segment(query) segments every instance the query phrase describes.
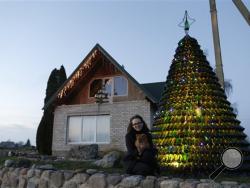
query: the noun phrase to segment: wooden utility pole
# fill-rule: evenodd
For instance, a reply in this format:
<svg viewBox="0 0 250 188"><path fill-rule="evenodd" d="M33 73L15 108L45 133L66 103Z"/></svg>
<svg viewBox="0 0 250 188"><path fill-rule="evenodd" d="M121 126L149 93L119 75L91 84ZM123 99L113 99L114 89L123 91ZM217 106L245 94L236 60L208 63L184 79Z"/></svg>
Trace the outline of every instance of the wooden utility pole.
<svg viewBox="0 0 250 188"><path fill-rule="evenodd" d="M241 0L233 0L233 2L240 12L245 19L249 26L250 26L250 14L247 8Z"/></svg>
<svg viewBox="0 0 250 188"><path fill-rule="evenodd" d="M218 24L217 15L216 4L215 0L209 0L210 6L211 19L212 25L213 38L214 46L215 55L216 67L216 74L219 80L220 85L221 83L222 88L224 88L224 78L223 67L221 54L220 41L219 35Z"/></svg>

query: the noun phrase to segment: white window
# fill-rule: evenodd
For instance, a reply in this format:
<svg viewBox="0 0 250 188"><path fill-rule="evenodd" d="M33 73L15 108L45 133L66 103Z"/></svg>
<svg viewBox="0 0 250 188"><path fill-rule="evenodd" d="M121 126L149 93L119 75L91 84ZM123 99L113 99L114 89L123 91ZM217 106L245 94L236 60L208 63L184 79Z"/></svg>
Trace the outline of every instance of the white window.
<svg viewBox="0 0 250 188"><path fill-rule="evenodd" d="M110 96L112 95L112 78L105 78L107 79L103 79L103 83L105 91L109 94L107 95Z"/></svg>
<svg viewBox="0 0 250 188"><path fill-rule="evenodd" d="M103 89L107 92L109 97L112 96L126 96L128 93L128 83L126 78L122 76L114 76L116 77L108 78L100 78L96 79L91 82L90 87L89 95L90 97L94 97L97 92L102 89Z"/></svg>
<svg viewBox="0 0 250 188"><path fill-rule="evenodd" d="M94 143L95 141L96 125L96 118L98 117L94 116L83 116L82 119L82 129L81 133L82 137L81 141L83 142L87 142Z"/></svg>
<svg viewBox="0 0 250 188"><path fill-rule="evenodd" d="M70 142L80 142L81 140L81 127L82 121L81 117L74 116L76 117L70 117L68 123L70 126L68 127L68 131Z"/></svg>
<svg viewBox="0 0 250 188"><path fill-rule="evenodd" d="M91 82L90 86L90 90L89 95L90 97L94 97L95 95L96 94L97 94L99 90L104 89L108 95L109 96L113 95L112 94L112 78L107 78L103 79L96 79Z"/></svg>
<svg viewBox="0 0 250 188"><path fill-rule="evenodd" d="M68 131L67 139L68 143L110 143L110 115L101 115L97 116L70 116L68 119Z"/></svg>
<svg viewBox="0 0 250 188"><path fill-rule="evenodd" d="M119 96L123 96L127 95L127 92L128 88L127 90L128 85L127 83L127 79L126 79L122 76L116 76L118 77L114 77L114 95Z"/></svg>

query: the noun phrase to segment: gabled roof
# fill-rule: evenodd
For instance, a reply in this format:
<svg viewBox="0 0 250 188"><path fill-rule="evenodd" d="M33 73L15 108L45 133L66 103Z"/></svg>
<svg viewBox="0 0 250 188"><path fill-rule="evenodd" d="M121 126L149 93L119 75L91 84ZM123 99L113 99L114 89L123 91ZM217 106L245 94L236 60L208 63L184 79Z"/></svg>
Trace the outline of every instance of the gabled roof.
<svg viewBox="0 0 250 188"><path fill-rule="evenodd" d="M161 98L161 96L164 90L165 82L156 82L154 83L147 83L141 84L143 88L144 87L152 96L154 96L157 101L159 102Z"/></svg>
<svg viewBox="0 0 250 188"><path fill-rule="evenodd" d="M48 101L44 106L43 108L45 109L54 102L60 98L62 98L67 95L67 92L72 88L74 84L78 85L77 81L79 81L80 77L84 75L89 70L87 69L91 69L91 64L92 60L96 58L97 54L100 53L104 56L120 71L125 75L141 90L142 90L145 95L151 102L156 103L159 101L146 89L133 78L116 60L107 52L97 43L83 60L75 70L64 83L57 91Z"/></svg>

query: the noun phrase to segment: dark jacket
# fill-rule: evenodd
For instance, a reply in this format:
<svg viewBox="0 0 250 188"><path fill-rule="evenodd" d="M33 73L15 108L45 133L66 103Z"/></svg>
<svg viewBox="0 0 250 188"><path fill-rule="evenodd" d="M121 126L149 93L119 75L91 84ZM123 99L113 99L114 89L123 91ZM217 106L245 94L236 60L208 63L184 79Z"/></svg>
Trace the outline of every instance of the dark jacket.
<svg viewBox="0 0 250 188"><path fill-rule="evenodd" d="M153 146L152 139L152 135L147 131L140 131L140 132L133 130L132 130L128 133L127 133L125 138L126 140L127 153L124 159L125 169L126 167L126 172L129 174L137 174L134 172L138 172L142 170L140 169L135 169L138 167L142 165L138 165L137 164L141 163L139 164L143 163L144 166L143 169L152 173L155 169L156 170L158 171L157 167L158 168L155 156L156 156L157 151ZM138 153L136 146L135 147L136 134L145 134L147 135L150 146L150 149L145 149L143 153L140 156Z"/></svg>

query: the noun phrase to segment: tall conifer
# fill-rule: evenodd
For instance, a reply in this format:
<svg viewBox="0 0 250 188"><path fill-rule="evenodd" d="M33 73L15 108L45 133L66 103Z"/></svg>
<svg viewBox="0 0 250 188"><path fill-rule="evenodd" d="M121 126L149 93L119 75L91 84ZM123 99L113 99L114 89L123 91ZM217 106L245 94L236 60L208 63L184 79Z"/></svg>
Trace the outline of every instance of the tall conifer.
<svg viewBox="0 0 250 188"><path fill-rule="evenodd" d="M37 130L36 143L39 153L44 154L51 155L52 151L52 143L53 129L53 125L54 115L53 114L54 108L52 104L45 109ZM45 105L56 92L58 89L64 82L67 79L65 70L63 66L63 64L60 69L61 70L53 69L50 75L47 83L46 94L44 101Z"/></svg>

